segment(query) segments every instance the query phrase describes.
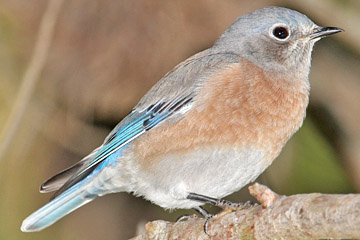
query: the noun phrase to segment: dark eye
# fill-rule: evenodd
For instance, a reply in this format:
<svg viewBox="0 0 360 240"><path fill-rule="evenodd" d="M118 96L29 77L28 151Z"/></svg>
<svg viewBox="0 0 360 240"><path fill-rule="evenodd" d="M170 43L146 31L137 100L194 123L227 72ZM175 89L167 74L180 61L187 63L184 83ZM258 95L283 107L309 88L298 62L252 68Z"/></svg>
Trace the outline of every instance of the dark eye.
<svg viewBox="0 0 360 240"><path fill-rule="evenodd" d="M279 39L283 39L282 40L287 38L289 35L288 29L287 29L284 27L276 27L275 29L274 27L273 34L274 36Z"/></svg>

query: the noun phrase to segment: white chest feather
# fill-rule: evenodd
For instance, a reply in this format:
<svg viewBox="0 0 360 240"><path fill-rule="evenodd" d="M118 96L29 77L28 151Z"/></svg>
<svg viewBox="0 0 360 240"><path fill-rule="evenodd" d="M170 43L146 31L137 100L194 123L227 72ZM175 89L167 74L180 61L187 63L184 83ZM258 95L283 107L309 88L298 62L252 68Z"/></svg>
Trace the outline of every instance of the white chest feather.
<svg viewBox="0 0 360 240"><path fill-rule="evenodd" d="M210 147L198 149L188 153L176 154L168 155L156 161L158 163L145 171L134 165L122 165L121 168L111 170L118 171L119 178L112 178L111 185L128 186L127 191L133 191L137 195L142 196L160 206L166 208L191 208L202 204L198 202L192 201L186 199L187 194L191 192L217 198L221 198L230 194L240 189L247 184L255 179L264 171L267 166L266 162L271 162L264 159L265 151L252 148L237 149L231 148L218 149ZM124 171L126 171L127 175L123 175ZM123 157L122 162L126 161ZM130 158L134 156L126 156ZM133 163L133 160L128 163Z"/></svg>

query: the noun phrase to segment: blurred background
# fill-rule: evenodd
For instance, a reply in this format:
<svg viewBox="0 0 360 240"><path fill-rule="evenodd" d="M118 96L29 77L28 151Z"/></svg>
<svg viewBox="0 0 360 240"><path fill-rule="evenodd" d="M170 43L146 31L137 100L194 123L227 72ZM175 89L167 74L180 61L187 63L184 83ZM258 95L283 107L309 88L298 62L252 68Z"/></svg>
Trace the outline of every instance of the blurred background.
<svg viewBox="0 0 360 240"><path fill-rule="evenodd" d="M142 229L147 221L161 219L173 221L183 213L193 214L193 211L175 211L170 213L144 200L125 193L113 194L100 198L81 208L40 233L21 233L20 228L22 220L49 200L50 194L40 194L38 190L41 183L59 171L75 163L99 145L110 131L131 109L154 83L178 63L190 56L211 46L217 38L238 16L269 5L284 6L303 12L319 25L345 28L345 32L325 39L316 44L310 77L311 83L311 96L307 119L302 128L287 145L281 155L274 163L258 180L281 194L290 194L316 192L329 193L360 192L360 54L360 2L355 0L340 1L330 0L313 1L309 0L283 1L259 0L255 1L181 0L171 1L149 0L101 0L50 1L42 0L23 1L17 0L0 0L0 223L0 239L88 239L129 239ZM244 189L228 198L233 201L255 200Z"/></svg>

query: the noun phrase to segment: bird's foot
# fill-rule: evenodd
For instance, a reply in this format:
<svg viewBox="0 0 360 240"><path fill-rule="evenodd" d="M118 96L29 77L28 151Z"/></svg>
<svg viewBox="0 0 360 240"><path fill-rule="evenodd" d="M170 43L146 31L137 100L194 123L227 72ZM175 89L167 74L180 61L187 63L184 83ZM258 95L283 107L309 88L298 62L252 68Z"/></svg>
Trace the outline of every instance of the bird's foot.
<svg viewBox="0 0 360 240"><path fill-rule="evenodd" d="M235 210L240 209L240 210L245 209L252 207L257 204L248 201L244 203L234 203L230 201L223 199L218 199L218 201L216 205L217 206L221 208L226 211L229 209Z"/></svg>
<svg viewBox="0 0 360 240"><path fill-rule="evenodd" d="M199 206L200 207L195 207L194 209L202 215L206 219L204 225L204 232L209 236L211 236L208 231L208 228L210 220L221 217L227 214L240 209L240 210L249 208L257 204L255 204L249 201L245 203L234 203L230 201L223 199L219 199L206 196L194 193L189 193L187 197L188 199L198 201L204 203L209 203L218 207L222 208L223 210L217 214L213 215L208 212L203 208Z"/></svg>
<svg viewBox="0 0 360 240"><path fill-rule="evenodd" d="M197 207L195 207L194 210L195 210L201 214L205 219L205 223L204 224L203 229L206 235L207 234L210 238L212 235L208 232L208 228L210 220L216 217L217 217L217 213L216 215L211 214L203 208L199 206Z"/></svg>
<svg viewBox="0 0 360 240"><path fill-rule="evenodd" d="M197 216L196 214L188 215L190 214L185 214L180 216L176 219L176 221L174 222L178 223L176 222L186 221L192 218L196 218Z"/></svg>
<svg viewBox="0 0 360 240"><path fill-rule="evenodd" d="M208 203L221 208L224 209L229 209L227 208L234 209L245 209L250 207L254 205L254 203L252 203L249 201L245 203L234 203L230 201L224 199L220 199L209 197L207 196L194 193L189 193L187 197L187 199L188 199L204 203Z"/></svg>

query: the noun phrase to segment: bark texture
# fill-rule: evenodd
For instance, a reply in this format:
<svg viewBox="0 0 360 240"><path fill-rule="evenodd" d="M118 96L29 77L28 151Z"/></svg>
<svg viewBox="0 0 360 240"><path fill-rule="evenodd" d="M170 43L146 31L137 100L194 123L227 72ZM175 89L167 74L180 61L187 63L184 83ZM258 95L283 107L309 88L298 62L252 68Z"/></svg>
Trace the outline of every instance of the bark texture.
<svg viewBox="0 0 360 240"><path fill-rule="evenodd" d="M228 209L220 213L214 218L210 220L208 227L208 232L211 236L205 234L203 228L205 220L194 215L190 217L187 221L174 223L158 220L146 224L146 232L132 239L134 240L191 239L360 239L360 194L323 194L317 193L303 194L288 196L278 195L265 186L256 183L248 188L250 192L261 204L252 206L244 209Z"/></svg>

